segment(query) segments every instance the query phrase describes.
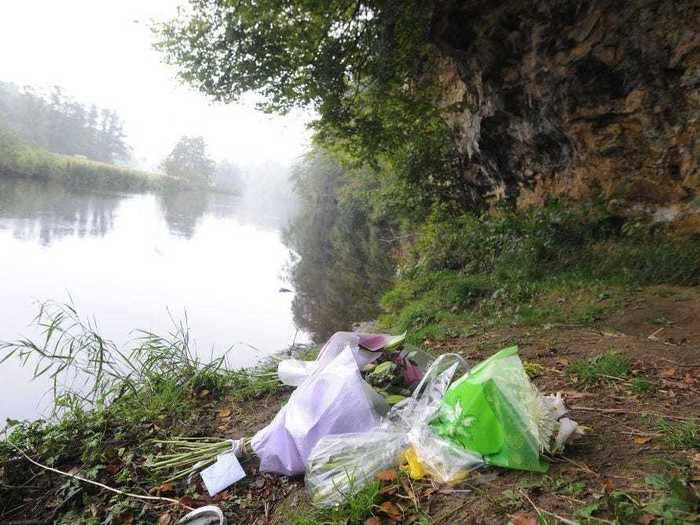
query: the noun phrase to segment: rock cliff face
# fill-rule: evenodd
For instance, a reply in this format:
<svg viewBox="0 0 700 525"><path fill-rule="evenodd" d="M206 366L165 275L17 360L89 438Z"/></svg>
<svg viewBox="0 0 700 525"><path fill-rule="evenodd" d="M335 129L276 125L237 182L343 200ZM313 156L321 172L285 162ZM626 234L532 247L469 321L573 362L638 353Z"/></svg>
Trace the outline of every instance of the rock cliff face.
<svg viewBox="0 0 700 525"><path fill-rule="evenodd" d="M700 231L700 186L698 126L700 111L700 3L693 0L479 0L437 2L431 35L443 58L438 70L445 94L441 102L446 118L453 128L466 167L464 174L488 197L515 197L522 206L540 203L546 195L564 195L575 198L603 197L619 211L642 210L654 212L659 220L677 219L684 227Z"/></svg>

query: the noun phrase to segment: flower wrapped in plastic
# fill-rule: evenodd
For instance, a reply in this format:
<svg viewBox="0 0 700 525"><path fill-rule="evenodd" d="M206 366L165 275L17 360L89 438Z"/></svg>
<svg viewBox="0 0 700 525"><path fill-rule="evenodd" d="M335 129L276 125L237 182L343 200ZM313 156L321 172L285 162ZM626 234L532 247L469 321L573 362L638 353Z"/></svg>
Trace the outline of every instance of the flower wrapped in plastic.
<svg viewBox="0 0 700 525"><path fill-rule="evenodd" d="M447 389L459 365L465 363L457 354L446 354L436 359L410 397L395 405L377 428L367 432L326 436L320 439L307 459L306 484L315 505L330 506L341 503L352 490L365 484L381 471L400 465L402 453L409 449L414 450L414 464L420 464L420 468L441 482L449 482L463 479L468 471L483 463L480 456L465 450L434 434L428 425L439 409L442 396Z"/></svg>
<svg viewBox="0 0 700 525"><path fill-rule="evenodd" d="M560 418L564 409L560 398L543 396L530 381L517 353L517 346L502 350L479 364L452 385L444 395L437 417L431 424L432 429L439 435L459 445L465 449L482 454L486 463L509 468L545 472L549 465L541 459L541 454L552 449L557 435L561 430Z"/></svg>

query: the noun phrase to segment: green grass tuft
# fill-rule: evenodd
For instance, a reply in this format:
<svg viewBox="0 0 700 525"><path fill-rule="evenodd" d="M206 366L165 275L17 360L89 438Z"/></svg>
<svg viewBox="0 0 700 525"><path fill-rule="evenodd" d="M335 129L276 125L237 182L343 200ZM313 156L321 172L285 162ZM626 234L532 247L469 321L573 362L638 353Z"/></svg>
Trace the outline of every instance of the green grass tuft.
<svg viewBox="0 0 700 525"><path fill-rule="evenodd" d="M631 364L628 358L618 352L610 351L584 360L577 360L568 367L566 371L568 376L572 378L578 383L586 385L593 385L605 380L616 379L624 379L631 373Z"/></svg>
<svg viewBox="0 0 700 525"><path fill-rule="evenodd" d="M630 383L631 388L634 393L644 396L653 394L656 390L656 385L650 381L642 377L635 377Z"/></svg>
<svg viewBox="0 0 700 525"><path fill-rule="evenodd" d="M328 508L316 508L294 517L292 523L295 525L318 525L330 523L331 524L341 523L351 525L357 525L362 524L371 514L380 491L380 483L375 480L360 489L351 489L344 503L338 507Z"/></svg>
<svg viewBox="0 0 700 525"><path fill-rule="evenodd" d="M657 429L663 436L662 441L669 447L673 449L683 449L700 448L700 420L696 419L692 419L683 421L673 421L666 419L660 419L656 424Z"/></svg>

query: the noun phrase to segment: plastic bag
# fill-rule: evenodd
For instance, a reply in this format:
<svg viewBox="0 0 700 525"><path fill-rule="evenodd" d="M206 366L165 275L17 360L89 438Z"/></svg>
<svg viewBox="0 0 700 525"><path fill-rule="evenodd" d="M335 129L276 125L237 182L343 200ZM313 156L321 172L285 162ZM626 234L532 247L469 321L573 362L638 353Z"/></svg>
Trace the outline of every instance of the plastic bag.
<svg viewBox="0 0 700 525"><path fill-rule="evenodd" d="M436 416L442 405L442 400L459 366L467 367L464 361L458 354L444 354L437 358L415 390L414 395L402 406L395 407L389 414L389 419L398 418L407 433L409 443L413 446L417 460L423 469L436 480L443 483L454 483L465 478L469 471L483 464L483 460L480 455L466 450L436 435L429 426L430 421Z"/></svg>
<svg viewBox="0 0 700 525"><path fill-rule="evenodd" d="M440 483L453 484L465 479L470 471L485 464L483 458L478 454L469 451L437 435L428 427L424 427L420 430L416 429L409 433L409 439L416 456L415 460L424 472Z"/></svg>
<svg viewBox="0 0 700 525"><path fill-rule="evenodd" d="M459 480L471 469L483 463L479 455L467 451L435 435L428 425L440 407L442 397L459 365L465 363L457 354L445 354L436 359L410 397L395 405L377 428L368 432L338 436L329 435L319 440L308 458L306 472L306 484L314 502L322 506L331 506L342 502L350 490L360 488L380 471L400 464L401 453L410 447L414 454L413 461L414 467L424 469L439 481L448 482Z"/></svg>
<svg viewBox="0 0 700 525"><path fill-rule="evenodd" d="M313 448L321 438L328 435L368 431L378 425L382 416L389 410L386 402L361 377L353 348L347 346L333 357L322 360L319 368L292 393L286 405L282 407L270 424L255 434L251 441L251 446L259 458L261 471L292 475L304 472L306 459Z"/></svg>
<svg viewBox="0 0 700 525"><path fill-rule="evenodd" d="M554 432L558 428L557 407L546 399L530 381L517 354L517 347L511 347L501 351L478 365L452 385L443 397L437 419L430 424L437 434L450 440L467 450L482 454L487 463L510 468L544 472L548 470L548 464L542 461L540 456L542 452L549 449Z"/></svg>
<svg viewBox="0 0 700 525"><path fill-rule="evenodd" d="M305 479L307 489L312 497L312 502L317 505L327 507L341 503L353 492L359 490L377 474L398 464L401 452L406 446L406 435L397 432L376 430L368 432L326 436L320 440L308 458Z"/></svg>
<svg viewBox="0 0 700 525"><path fill-rule="evenodd" d="M404 340L405 334L398 336L392 336L385 334L364 334L353 332L335 332L320 350L317 359L313 361L307 361L295 359L282 360L278 365L278 377L283 384L290 386L298 387L315 372L325 366L338 356L346 347L350 347L360 369L378 358L381 354L379 350L396 346Z"/></svg>
<svg viewBox="0 0 700 525"><path fill-rule="evenodd" d="M279 362L277 372L279 380L286 385L296 387L300 385L318 369L318 361L307 361L295 359L287 359Z"/></svg>

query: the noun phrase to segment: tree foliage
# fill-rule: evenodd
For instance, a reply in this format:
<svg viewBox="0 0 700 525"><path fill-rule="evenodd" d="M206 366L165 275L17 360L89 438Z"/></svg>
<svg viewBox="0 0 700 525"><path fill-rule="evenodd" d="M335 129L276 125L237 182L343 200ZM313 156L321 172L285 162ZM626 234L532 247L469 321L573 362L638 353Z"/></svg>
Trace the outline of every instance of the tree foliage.
<svg viewBox="0 0 700 525"><path fill-rule="evenodd" d="M289 267L289 277L296 290L292 310L296 324L312 333L315 340L322 341L341 328L350 328L349 322L373 319L378 314L378 298L389 283L392 272L392 260L389 253L390 246L383 239L389 230L380 221L372 222L368 221L369 203L343 191L347 181L358 174L350 173L331 157L320 151L313 151L296 166L292 176L301 204L300 210L285 232L285 242L298 256Z"/></svg>
<svg viewBox="0 0 700 525"><path fill-rule="evenodd" d="M114 111L99 108L94 105L87 106L66 95L60 87L54 86L48 94L44 94L30 87L20 88L11 83L0 82L0 125L14 132L22 140L30 144L41 147L53 152L71 155L82 155L93 160L111 163L129 158L130 151L126 144L122 121Z"/></svg>
<svg viewBox="0 0 700 525"><path fill-rule="evenodd" d="M188 182L196 186L206 187L211 183L211 179L215 169L215 163L208 155L205 142L202 137L190 137L184 136L177 143L171 152L162 162L162 168L168 176Z"/></svg>
<svg viewBox="0 0 700 525"><path fill-rule="evenodd" d="M459 159L450 130L442 118L436 103L435 69L437 49L431 42L434 2L419 0L191 0L175 19L155 27L158 37L157 45L169 63L176 65L181 78L219 101L236 101L243 93L252 91L262 95L261 108L266 111L285 112L295 107L313 108L320 116L313 124L317 142L342 154L347 160L379 169L388 165L430 200L465 202L472 198L472 192L460 177Z"/></svg>
<svg viewBox="0 0 700 525"><path fill-rule="evenodd" d="M230 161L224 160L217 163L213 172L213 177L212 181L215 188L219 190L234 193L241 193L243 188L243 183L241 171L239 167Z"/></svg>

